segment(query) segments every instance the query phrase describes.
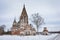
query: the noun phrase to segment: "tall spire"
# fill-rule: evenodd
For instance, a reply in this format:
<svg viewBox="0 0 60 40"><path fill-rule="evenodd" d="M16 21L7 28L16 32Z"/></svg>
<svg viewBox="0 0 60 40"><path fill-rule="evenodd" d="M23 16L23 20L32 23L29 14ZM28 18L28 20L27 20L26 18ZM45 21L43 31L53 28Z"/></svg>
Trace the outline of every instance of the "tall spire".
<svg viewBox="0 0 60 40"><path fill-rule="evenodd" d="M20 21L21 23L21 19L24 23L28 23L28 16L26 10L25 5L23 5L23 9L20 17Z"/></svg>
<svg viewBox="0 0 60 40"><path fill-rule="evenodd" d="M23 16L27 16L27 14L26 9L24 4L23 7L22 14L21 14L20 18L21 20Z"/></svg>

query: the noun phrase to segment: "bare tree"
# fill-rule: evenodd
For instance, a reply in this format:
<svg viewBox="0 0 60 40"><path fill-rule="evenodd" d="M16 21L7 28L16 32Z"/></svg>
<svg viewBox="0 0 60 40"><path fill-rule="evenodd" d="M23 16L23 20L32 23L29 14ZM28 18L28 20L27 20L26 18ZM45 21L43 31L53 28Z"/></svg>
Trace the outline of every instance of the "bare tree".
<svg viewBox="0 0 60 40"><path fill-rule="evenodd" d="M37 14L32 14L32 18L31 21L35 24L37 28L37 33L39 29L38 29L40 25L42 25L44 23L44 19L38 14L40 13L35 13Z"/></svg>
<svg viewBox="0 0 60 40"><path fill-rule="evenodd" d="M1 25L0 27L3 31L6 27L5 25Z"/></svg>

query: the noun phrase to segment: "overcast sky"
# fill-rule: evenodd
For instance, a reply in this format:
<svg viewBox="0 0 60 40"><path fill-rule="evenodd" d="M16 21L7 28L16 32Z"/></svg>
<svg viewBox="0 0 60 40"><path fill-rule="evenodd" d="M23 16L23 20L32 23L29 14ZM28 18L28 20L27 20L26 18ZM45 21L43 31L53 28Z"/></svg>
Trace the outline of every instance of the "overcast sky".
<svg viewBox="0 0 60 40"><path fill-rule="evenodd" d="M60 25L60 0L0 0L0 25L1 25L5 24L7 27L7 29L12 27L12 24L15 17L16 17L17 22L18 21L23 8L24 3L27 11L27 13L30 18L31 14L38 13L44 18L45 24L42 26L46 27L44 26L49 27L58 27L59 29Z"/></svg>

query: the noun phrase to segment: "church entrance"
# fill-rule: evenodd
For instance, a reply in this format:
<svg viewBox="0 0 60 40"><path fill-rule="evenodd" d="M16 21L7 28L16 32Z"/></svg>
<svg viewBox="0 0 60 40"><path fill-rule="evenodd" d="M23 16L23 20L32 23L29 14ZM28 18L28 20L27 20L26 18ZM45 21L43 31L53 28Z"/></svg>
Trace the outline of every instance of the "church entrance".
<svg viewBox="0 0 60 40"><path fill-rule="evenodd" d="M30 31L28 31L24 34L29 35L30 35Z"/></svg>

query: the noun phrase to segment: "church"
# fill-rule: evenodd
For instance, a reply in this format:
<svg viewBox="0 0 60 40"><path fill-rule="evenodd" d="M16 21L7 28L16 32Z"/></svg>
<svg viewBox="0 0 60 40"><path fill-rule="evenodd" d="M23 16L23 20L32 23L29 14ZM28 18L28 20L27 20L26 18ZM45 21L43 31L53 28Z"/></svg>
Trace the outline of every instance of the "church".
<svg viewBox="0 0 60 40"><path fill-rule="evenodd" d="M14 19L11 30L11 34L14 35L35 35L36 33L35 27L34 29L31 25L31 24L28 23L28 17L25 6L24 4L23 9L21 15L18 22L16 22L16 19Z"/></svg>

